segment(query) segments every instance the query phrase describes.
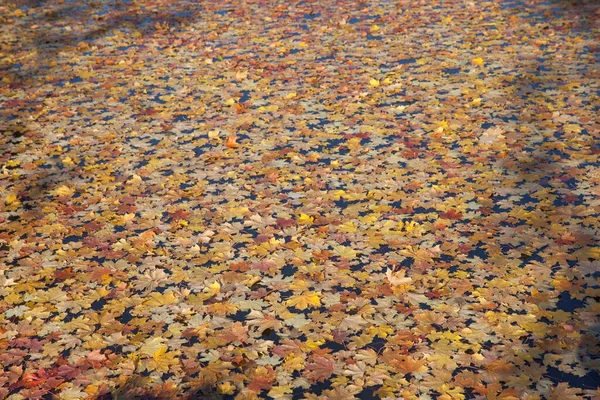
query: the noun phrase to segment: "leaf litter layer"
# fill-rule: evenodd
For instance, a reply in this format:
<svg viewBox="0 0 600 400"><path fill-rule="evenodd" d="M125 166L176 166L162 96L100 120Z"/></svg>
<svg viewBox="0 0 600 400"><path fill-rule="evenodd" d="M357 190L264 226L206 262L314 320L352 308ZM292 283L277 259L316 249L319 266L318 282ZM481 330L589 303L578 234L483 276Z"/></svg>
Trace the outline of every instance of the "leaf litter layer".
<svg viewBox="0 0 600 400"><path fill-rule="evenodd" d="M117 1L5 2L0 5L0 260L0 399L222 398L325 399L560 399L599 398L600 362L599 120L598 5L591 1L355 1Z"/></svg>

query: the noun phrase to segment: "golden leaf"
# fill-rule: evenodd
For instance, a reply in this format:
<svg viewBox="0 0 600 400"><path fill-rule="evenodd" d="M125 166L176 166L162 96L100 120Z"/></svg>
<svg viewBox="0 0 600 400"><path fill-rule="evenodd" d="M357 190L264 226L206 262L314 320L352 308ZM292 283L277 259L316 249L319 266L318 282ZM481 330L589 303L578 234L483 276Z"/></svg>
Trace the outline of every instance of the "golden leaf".
<svg viewBox="0 0 600 400"><path fill-rule="evenodd" d="M321 302L320 300L321 296L320 294L312 292L304 292L306 293L296 295L287 300L285 304L289 307L292 306L300 310L304 310L309 307L316 307L320 306Z"/></svg>

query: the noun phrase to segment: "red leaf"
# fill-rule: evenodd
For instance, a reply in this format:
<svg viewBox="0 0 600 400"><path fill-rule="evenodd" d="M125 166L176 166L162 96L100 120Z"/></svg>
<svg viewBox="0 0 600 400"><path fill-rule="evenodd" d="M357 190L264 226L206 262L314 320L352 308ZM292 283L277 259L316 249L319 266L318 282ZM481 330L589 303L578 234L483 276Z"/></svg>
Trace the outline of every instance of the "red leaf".
<svg viewBox="0 0 600 400"><path fill-rule="evenodd" d="M334 360L322 356L318 356L313 358L313 362L307 363L306 366L306 371L304 372L304 376L307 380L313 384L320 381L322 382L329 378L333 373L335 364Z"/></svg>
<svg viewBox="0 0 600 400"><path fill-rule="evenodd" d="M453 220L458 220L462 219L463 215L452 209L451 210L441 213L440 216L441 218Z"/></svg>

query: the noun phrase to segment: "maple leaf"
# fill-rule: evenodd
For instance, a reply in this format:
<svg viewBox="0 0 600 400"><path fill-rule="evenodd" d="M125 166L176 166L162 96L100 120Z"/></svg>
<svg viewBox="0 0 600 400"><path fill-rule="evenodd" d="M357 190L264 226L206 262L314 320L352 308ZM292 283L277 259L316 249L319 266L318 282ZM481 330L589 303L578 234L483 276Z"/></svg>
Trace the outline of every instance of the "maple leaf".
<svg viewBox="0 0 600 400"><path fill-rule="evenodd" d="M54 194L58 196L72 196L75 192L75 190L65 185L62 185L53 191Z"/></svg>
<svg viewBox="0 0 600 400"><path fill-rule="evenodd" d="M357 257L358 252L350 247L341 245L335 245L334 247L333 245L334 254L343 258L345 258L351 260Z"/></svg>
<svg viewBox="0 0 600 400"><path fill-rule="evenodd" d="M393 269L388 269L386 272L386 276L388 280L393 286L397 286L405 284L409 284L412 283L412 278L404 276L406 275L406 270L402 269L394 273Z"/></svg>
<svg viewBox="0 0 600 400"><path fill-rule="evenodd" d="M427 371L428 369L425 365L425 360L416 360L410 356L406 356L393 352L392 350L386 349L383 354L383 360L389 365L399 372L404 374L415 373L419 373Z"/></svg>
<svg viewBox="0 0 600 400"><path fill-rule="evenodd" d="M502 128L495 127L494 128L490 128L483 132L479 139L480 142L486 144L493 144L503 139L504 139L503 132Z"/></svg>
<svg viewBox="0 0 600 400"><path fill-rule="evenodd" d="M58 367L57 374L58 375L65 378L66 379L71 380L81 374L81 369L75 366L67 364L63 364Z"/></svg>
<svg viewBox="0 0 600 400"><path fill-rule="evenodd" d="M154 292L150 294L149 299L144 302L144 304L150 307L159 307L159 306L172 304L178 301L178 300L173 291L170 291L163 294L162 293Z"/></svg>
<svg viewBox="0 0 600 400"><path fill-rule="evenodd" d="M315 218L306 214L301 214L298 218L297 220L298 224L309 225L313 223L314 219Z"/></svg>
<svg viewBox="0 0 600 400"><path fill-rule="evenodd" d="M211 230L207 230L197 236L199 242L206 244L210 242L212 238L215 234L215 232Z"/></svg>
<svg viewBox="0 0 600 400"><path fill-rule="evenodd" d="M239 310L239 306L230 302L226 301L225 302L221 302L210 304L207 309L208 311L213 313L217 315L226 315L233 314Z"/></svg>
<svg viewBox="0 0 600 400"><path fill-rule="evenodd" d="M464 400L465 397L463 393L465 391L459 387L450 387L449 385L444 384L436 389L441 395L439 399L448 400Z"/></svg>
<svg viewBox="0 0 600 400"><path fill-rule="evenodd" d="M355 355L356 360L365 362L366 363L370 365L375 365L377 362L379 354L372 349L363 349L365 350L360 350L358 351L356 357Z"/></svg>
<svg viewBox="0 0 600 400"><path fill-rule="evenodd" d="M251 310L247 317L247 322L248 326L257 326L260 333L268 329L279 330L282 326L281 321L274 316L262 312L257 310Z"/></svg>
<svg viewBox="0 0 600 400"><path fill-rule="evenodd" d="M69 387L65 389L64 389L58 394L57 398L61 400L75 400L84 399L89 397L89 394L82 390L78 387Z"/></svg>
<svg viewBox="0 0 600 400"><path fill-rule="evenodd" d="M251 267L252 269L259 270L263 272L267 272L271 270L275 270L277 268L277 264L272 260L260 260L262 261L252 264Z"/></svg>
<svg viewBox="0 0 600 400"><path fill-rule="evenodd" d="M139 350L141 354L145 354L146 355L151 356L159 350L164 348L166 350L167 346L165 344L165 339L158 337L154 337L149 339L141 346Z"/></svg>
<svg viewBox="0 0 600 400"><path fill-rule="evenodd" d="M373 336L377 336L381 338L385 338L390 334L394 332L394 330L389 326L372 326L366 329L366 333Z"/></svg>
<svg viewBox="0 0 600 400"><path fill-rule="evenodd" d="M279 385L281 386L276 386L272 387L268 393L268 396L275 399L285 399L289 398L289 394L291 393L293 389L292 385Z"/></svg>
<svg viewBox="0 0 600 400"><path fill-rule="evenodd" d="M367 386L383 385L385 381L389 380L390 378L386 370L380 369L374 369L372 370L371 370L367 377L365 384Z"/></svg>
<svg viewBox="0 0 600 400"><path fill-rule="evenodd" d="M452 371L457 367L457 363L453 359L451 356L444 354L433 354L426 357L428 361L432 362L433 365L442 369L447 369L445 370Z"/></svg>
<svg viewBox="0 0 600 400"><path fill-rule="evenodd" d="M20 206L21 202L18 199L16 195L12 194L10 195L8 195L5 199L5 203L8 205Z"/></svg>
<svg viewBox="0 0 600 400"><path fill-rule="evenodd" d="M177 352L167 352L167 347L163 346L156 351L152 354L152 359L148 363L151 370L155 370L161 372L168 372L170 366L178 363L178 356Z"/></svg>
<svg viewBox="0 0 600 400"><path fill-rule="evenodd" d="M341 344L345 342L349 339L349 334L340 330L336 329L337 330L332 331L333 340L337 343Z"/></svg>
<svg viewBox="0 0 600 400"><path fill-rule="evenodd" d="M231 148L235 148L239 147L239 144L237 142L237 137L235 136L229 136L226 141L226 147Z"/></svg>
<svg viewBox="0 0 600 400"><path fill-rule="evenodd" d="M36 300L39 302L63 302L68 300L67 294L57 287L55 287L44 291L38 291L36 294Z"/></svg>
<svg viewBox="0 0 600 400"><path fill-rule="evenodd" d="M217 281L215 281L203 289L203 293L206 293L210 298L219 294L221 289L221 284Z"/></svg>
<svg viewBox="0 0 600 400"><path fill-rule="evenodd" d="M296 221L292 219L290 219L278 218L277 220L276 218L276 223L279 227L283 229L295 226L296 225Z"/></svg>
<svg viewBox="0 0 600 400"><path fill-rule="evenodd" d="M313 357L313 361L306 363L305 368L303 375L309 382L313 383L319 382L323 382L330 377L333 373L335 367L335 363L332 359L320 356L316 356L318 357Z"/></svg>
<svg viewBox="0 0 600 400"><path fill-rule="evenodd" d="M263 390L270 390L272 386L275 376L275 372L272 367L273 366L267 365L269 366L259 366L250 373L250 382L248 386L248 389L255 392L259 392Z"/></svg>
<svg viewBox="0 0 600 400"><path fill-rule="evenodd" d="M581 398L581 390L577 388L573 388L569 387L569 384L565 382L562 382L557 385L551 389L549 400L576 400Z"/></svg>
<svg viewBox="0 0 600 400"><path fill-rule="evenodd" d="M459 220L463 218L463 217L462 213L460 213L453 209L450 209L450 210L440 213L440 217L446 219L455 220Z"/></svg>
<svg viewBox="0 0 600 400"><path fill-rule="evenodd" d="M353 233L357 232L358 228L357 227L353 221L349 221L345 223L339 226L338 225L338 230L342 232L349 233Z"/></svg>
<svg viewBox="0 0 600 400"><path fill-rule="evenodd" d="M228 373L232 366L231 362L226 362L219 360L215 360L217 361L210 362L207 366L200 369L199 374L202 384L213 385L223 376Z"/></svg>
<svg viewBox="0 0 600 400"><path fill-rule="evenodd" d="M362 328L361 327L361 326L368 323L361 315L355 314L357 315L352 315L345 318L342 321L338 327L341 331L346 330L354 331Z"/></svg>
<svg viewBox="0 0 600 400"><path fill-rule="evenodd" d="M223 382L225 383L220 383L218 386L219 393L223 395L230 395L234 393L235 393L236 387L229 382Z"/></svg>
<svg viewBox="0 0 600 400"><path fill-rule="evenodd" d="M359 361L355 364L351 364L346 367L344 371L344 375L349 376L354 380L362 378L365 374L367 370L367 366L364 362L360 361Z"/></svg>
<svg viewBox="0 0 600 400"><path fill-rule="evenodd" d="M295 279L288 287L289 289L295 291L303 291L309 288L309 284L306 280L300 279Z"/></svg>
<svg viewBox="0 0 600 400"><path fill-rule="evenodd" d="M92 367L96 369L101 367L104 361L107 359L105 355L101 353L100 352L99 350L95 350L89 353L88 353L87 357L86 357L88 361L92 366Z"/></svg>
<svg viewBox="0 0 600 400"><path fill-rule="evenodd" d="M321 304L321 295L317 293L311 292L307 292L295 295L289 298L285 303L288 307L292 306L300 310L304 310L309 307L319 307Z"/></svg>
<svg viewBox="0 0 600 400"><path fill-rule="evenodd" d="M223 339L227 342L234 342L243 343L247 340L248 336L248 328L244 326L241 322L235 322L234 324L225 330L221 337Z"/></svg>

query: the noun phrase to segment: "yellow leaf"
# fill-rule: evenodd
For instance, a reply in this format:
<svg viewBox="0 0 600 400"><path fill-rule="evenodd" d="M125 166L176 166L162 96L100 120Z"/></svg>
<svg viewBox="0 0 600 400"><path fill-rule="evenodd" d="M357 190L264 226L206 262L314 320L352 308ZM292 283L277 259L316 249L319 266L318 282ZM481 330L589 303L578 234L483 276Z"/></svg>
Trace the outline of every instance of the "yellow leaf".
<svg viewBox="0 0 600 400"><path fill-rule="evenodd" d="M210 297L215 296L219 294L220 292L221 286L219 282L217 281L216 281L204 288L203 292L208 294Z"/></svg>
<svg viewBox="0 0 600 400"><path fill-rule="evenodd" d="M278 386L272 387L270 391L268 392L268 396L274 398L274 399L287 398L289 393L291 393L292 389L292 385L286 385L284 386Z"/></svg>
<svg viewBox="0 0 600 400"><path fill-rule="evenodd" d="M332 192L332 200L338 201L342 198L341 197L345 195L347 193L343 190L337 190Z"/></svg>
<svg viewBox="0 0 600 400"><path fill-rule="evenodd" d="M238 306L232 303L228 302L221 302L215 303L209 305L207 309L209 313L213 313L217 315L221 315L221 316L233 314L239 310Z"/></svg>
<svg viewBox="0 0 600 400"><path fill-rule="evenodd" d="M414 234L420 236L419 234L421 231L421 225L414 221L411 221L407 223L404 228L406 232L410 234Z"/></svg>
<svg viewBox="0 0 600 400"><path fill-rule="evenodd" d="M139 349L140 353L145 355L152 356L163 348L166 352L167 347L164 343L165 339L158 337L153 337L145 342Z"/></svg>
<svg viewBox="0 0 600 400"><path fill-rule="evenodd" d="M445 331L442 336L451 341L458 341L462 339L462 338L459 334L451 332L452 331Z"/></svg>
<svg viewBox="0 0 600 400"><path fill-rule="evenodd" d="M357 228L353 221L349 221L339 226L338 229L339 230L346 233L353 233L357 232Z"/></svg>
<svg viewBox="0 0 600 400"><path fill-rule="evenodd" d="M381 213L388 212L393 208L389 205L385 205L381 204L382 205L372 205L368 207L375 213Z"/></svg>
<svg viewBox="0 0 600 400"><path fill-rule="evenodd" d="M454 400L464 400L465 397L463 393L463 389L459 387L454 387L452 388L445 384L440 387L436 390L439 392L444 396L445 394L445 398L448 398Z"/></svg>
<svg viewBox="0 0 600 400"><path fill-rule="evenodd" d="M300 291L308 289L309 286L307 282L301 279L298 279L294 281L289 285L289 289L292 290L296 291Z"/></svg>
<svg viewBox="0 0 600 400"><path fill-rule="evenodd" d="M371 213L373 214L369 214L362 217L360 217L360 220L365 223L370 225L371 224L372 224L379 219L380 215L376 213Z"/></svg>
<svg viewBox="0 0 600 400"><path fill-rule="evenodd" d="M163 294L157 292L153 292L150 296L150 298L143 303L150 307L156 307L164 305L168 305L177 302L177 299L174 294L172 290L168 292Z"/></svg>
<svg viewBox="0 0 600 400"><path fill-rule="evenodd" d="M284 370L288 371L301 370L304 368L305 359L292 353L290 353L285 359L283 366Z"/></svg>
<svg viewBox="0 0 600 400"><path fill-rule="evenodd" d="M230 395L234 393L236 389L236 387L229 382L225 382L218 385L218 390L220 394L226 395Z"/></svg>
<svg viewBox="0 0 600 400"><path fill-rule="evenodd" d="M252 286L261 281L262 278L259 276L253 276L243 281L244 284L249 287Z"/></svg>
<svg viewBox="0 0 600 400"><path fill-rule="evenodd" d="M152 354L154 355L152 355L155 360L157 360L164 356L164 353L165 355L168 348L167 346L161 346Z"/></svg>
<svg viewBox="0 0 600 400"><path fill-rule="evenodd" d="M394 333L394 329L389 326L372 326L368 328L367 328L366 332L371 335L373 336L377 336L381 338L385 338L390 334Z"/></svg>
<svg viewBox="0 0 600 400"><path fill-rule="evenodd" d="M90 78L94 76L94 72L91 70L85 70L80 72L79 72L78 76L82 79L86 79Z"/></svg>
<svg viewBox="0 0 600 400"><path fill-rule="evenodd" d="M309 307L316 307L320 306L321 302L320 300L321 296L320 294L312 292L307 292L302 294L301 294L290 297L286 302L286 306L292 306L297 308L300 310L304 310Z"/></svg>
<svg viewBox="0 0 600 400"><path fill-rule="evenodd" d="M483 59L481 58L476 58L472 60L471 59L471 63L474 65L482 66L484 63Z"/></svg>
<svg viewBox="0 0 600 400"><path fill-rule="evenodd" d="M341 245L338 245L334 246L334 254L347 259L351 260L355 258L357 258L356 257L358 253L353 249L349 247Z"/></svg>
<svg viewBox="0 0 600 400"><path fill-rule="evenodd" d="M54 190L54 194L60 196L70 196L74 194L75 192L75 190L65 185L63 185L58 188Z"/></svg>
<svg viewBox="0 0 600 400"><path fill-rule="evenodd" d="M352 150L357 150L361 148L361 139L356 137L348 140L346 144L347 147Z"/></svg>
<svg viewBox="0 0 600 400"><path fill-rule="evenodd" d="M165 346L159 349L153 354L153 358L150 364L150 368L158 371L165 372L169 371L170 366L178 363L178 356L177 352L167 352L167 347Z"/></svg>
<svg viewBox="0 0 600 400"><path fill-rule="evenodd" d="M380 81L373 78L371 78L369 82L370 86L374 87L378 87L380 85Z"/></svg>
<svg viewBox="0 0 600 400"><path fill-rule="evenodd" d="M16 293L13 292L4 297L4 301L7 303L12 305L13 304L20 303L22 300L22 296Z"/></svg>
<svg viewBox="0 0 600 400"><path fill-rule="evenodd" d="M321 339L316 341L311 340L313 339L309 339L303 344L303 348L310 350L314 350L318 348L326 342L326 340L325 339Z"/></svg>
<svg viewBox="0 0 600 400"><path fill-rule="evenodd" d="M75 165L71 157L65 157L65 158L61 160L64 165L69 166Z"/></svg>
<svg viewBox="0 0 600 400"><path fill-rule="evenodd" d="M314 219L314 217L312 217L306 214L301 214L298 219L298 223L308 225L313 223Z"/></svg>
<svg viewBox="0 0 600 400"><path fill-rule="evenodd" d="M249 208L247 207L230 207L228 210L227 216L228 218L232 217L236 217L238 218L242 217L249 212Z"/></svg>
<svg viewBox="0 0 600 400"><path fill-rule="evenodd" d="M292 92L288 94L285 97L285 99L291 99L296 97L297 95L297 93L296 92Z"/></svg>
<svg viewBox="0 0 600 400"><path fill-rule="evenodd" d="M579 125L571 123L564 126L564 131L567 133L577 133L575 134L581 133L581 128Z"/></svg>
<svg viewBox="0 0 600 400"><path fill-rule="evenodd" d="M8 196L7 196L5 200L5 203L8 205L13 205L20 204L20 202L17 197L16 195L12 194Z"/></svg>

